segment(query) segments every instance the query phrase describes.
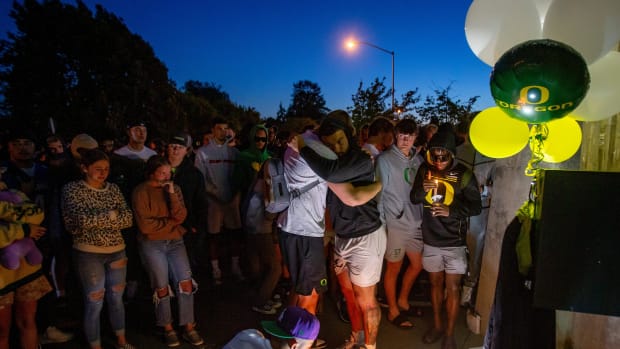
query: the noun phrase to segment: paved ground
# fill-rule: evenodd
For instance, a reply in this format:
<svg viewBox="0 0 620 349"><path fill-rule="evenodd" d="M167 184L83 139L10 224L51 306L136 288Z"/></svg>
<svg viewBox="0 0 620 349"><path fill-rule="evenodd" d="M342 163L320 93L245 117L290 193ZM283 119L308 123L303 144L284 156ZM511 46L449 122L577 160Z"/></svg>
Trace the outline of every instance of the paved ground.
<svg viewBox="0 0 620 349"><path fill-rule="evenodd" d="M217 287L212 286L209 279L198 274L196 277L201 286L196 296L196 314L199 330L207 342L204 348L220 348L239 331L248 328L257 328L261 320L275 318L275 315L268 316L255 313L250 308L250 288L248 284L229 282ZM139 348L165 348L159 332L155 329L154 322L153 306L145 288L137 301L128 304L127 309L128 324L127 325L128 339ZM402 330L389 323L384 314L379 332L378 345L380 349L440 348L440 343L428 345L421 342L421 337L432 321L430 308L425 308L425 315L421 318L413 318L415 326L412 330ZM330 349L341 344L350 331L349 325L338 319L334 302L326 296L320 316L321 324L320 338L326 340ZM459 348L467 349L481 347L483 339L478 335L471 334L466 328L463 308L458 322L456 335ZM47 344L43 349L69 348L88 348L87 344L79 336L74 341L62 344ZM107 325L103 326L104 348L113 348L112 336ZM74 312L80 307L75 304L68 307L64 312ZM184 343L180 348L193 348L190 344ZM103 319L104 325L108 321Z"/></svg>

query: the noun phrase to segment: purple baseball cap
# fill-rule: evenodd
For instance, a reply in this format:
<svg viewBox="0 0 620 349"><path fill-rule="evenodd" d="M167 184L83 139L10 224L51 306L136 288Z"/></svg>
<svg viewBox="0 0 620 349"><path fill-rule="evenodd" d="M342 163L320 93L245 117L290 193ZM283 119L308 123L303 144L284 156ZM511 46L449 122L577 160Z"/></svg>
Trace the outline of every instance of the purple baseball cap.
<svg viewBox="0 0 620 349"><path fill-rule="evenodd" d="M261 324L264 330L271 335L283 339L298 338L306 340L315 340L319 333L320 327L320 323L317 317L313 315L306 310L302 308L294 306L289 306L283 310L276 321L262 321Z"/></svg>

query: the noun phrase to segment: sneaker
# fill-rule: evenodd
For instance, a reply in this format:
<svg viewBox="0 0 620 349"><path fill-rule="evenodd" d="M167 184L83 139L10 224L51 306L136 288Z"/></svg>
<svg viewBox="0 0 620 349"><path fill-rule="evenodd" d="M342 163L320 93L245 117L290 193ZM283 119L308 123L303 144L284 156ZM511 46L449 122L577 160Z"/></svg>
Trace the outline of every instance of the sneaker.
<svg viewBox="0 0 620 349"><path fill-rule="evenodd" d="M346 323L350 323L350 320L347 308L345 299L343 298L342 298L336 302L337 311L339 319L342 321Z"/></svg>
<svg viewBox="0 0 620 349"><path fill-rule="evenodd" d="M277 312L276 308L272 307L267 303L263 305L256 305L252 306L252 310L253 310L259 313L267 315L272 315L277 313Z"/></svg>
<svg viewBox="0 0 620 349"><path fill-rule="evenodd" d="M265 303L268 305L272 308L277 309L281 307L282 306L282 302L274 299L275 300L269 300Z"/></svg>
<svg viewBox="0 0 620 349"><path fill-rule="evenodd" d="M177 335L175 331L174 330L170 330L165 332L164 336L164 340L165 344L169 347L177 347L181 345L181 344Z"/></svg>
<svg viewBox="0 0 620 349"><path fill-rule="evenodd" d="M118 349L138 349L135 346L129 343L124 343L126 344L122 345L117 344L115 348Z"/></svg>
<svg viewBox="0 0 620 349"><path fill-rule="evenodd" d="M204 341L202 338L195 329L193 329L189 331L184 331L183 335L182 336L184 340L195 346L203 345Z"/></svg>
<svg viewBox="0 0 620 349"><path fill-rule="evenodd" d="M242 272L239 268L232 268L232 274L235 280L239 282L244 281L245 279L245 277Z"/></svg>
<svg viewBox="0 0 620 349"><path fill-rule="evenodd" d="M222 283L222 273L220 269L215 269L212 271L212 275L215 285L221 285Z"/></svg>
<svg viewBox="0 0 620 349"><path fill-rule="evenodd" d="M49 326L43 333L40 340L40 344L59 343L64 343L69 341L73 339L74 335L72 333L68 333L64 332L53 326Z"/></svg>

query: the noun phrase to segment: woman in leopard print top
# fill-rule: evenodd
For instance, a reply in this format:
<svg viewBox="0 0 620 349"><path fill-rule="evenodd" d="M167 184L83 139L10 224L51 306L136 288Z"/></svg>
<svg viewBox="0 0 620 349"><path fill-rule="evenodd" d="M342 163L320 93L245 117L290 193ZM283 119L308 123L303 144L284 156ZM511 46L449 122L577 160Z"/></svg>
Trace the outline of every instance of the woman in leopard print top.
<svg viewBox="0 0 620 349"><path fill-rule="evenodd" d="M62 198L62 212L66 227L73 237L73 259L78 277L85 294L84 331L91 348L101 349L100 328L100 314L104 298L107 302L107 306L112 328L117 336L118 348L133 349L132 345L128 344L125 337L125 312L122 297L125 286L127 258L125 252L125 244L120 230L132 226L132 214L117 185L106 182L109 172L109 158L105 153L97 149L90 149L81 154L81 168L85 175L84 180L71 182L63 187Z"/></svg>

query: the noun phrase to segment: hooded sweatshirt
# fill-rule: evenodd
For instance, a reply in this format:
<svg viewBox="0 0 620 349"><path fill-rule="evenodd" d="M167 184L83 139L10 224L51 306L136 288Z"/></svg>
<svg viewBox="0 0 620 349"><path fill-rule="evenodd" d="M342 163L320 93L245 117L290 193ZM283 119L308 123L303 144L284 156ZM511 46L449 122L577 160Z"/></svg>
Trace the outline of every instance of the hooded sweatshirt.
<svg viewBox="0 0 620 349"><path fill-rule="evenodd" d="M480 194L476 178L467 167L455 160L456 147L454 133L447 131L441 131L434 135L428 145L428 149L441 148L448 150L452 155L452 162L444 171L438 171L430 159L429 150L426 154L426 161L419 167L410 196L411 202L415 204L423 203L422 231L424 243L436 247L453 247L464 246L467 229L467 221L468 217L480 214L481 210ZM449 217L432 216L431 208L434 194L442 196L439 201L449 207ZM423 182L429 176L438 182L438 187L436 191L430 190L426 193L423 188Z"/></svg>
<svg viewBox="0 0 620 349"><path fill-rule="evenodd" d="M258 130L264 130L267 138L268 130L264 125L259 124L252 127L249 133L248 140L249 147L241 152L237 158L233 174L233 181L235 189L240 191L241 195L245 196L257 173L265 161L266 160L271 157L267 149L267 142L262 150L258 149L254 140L254 138Z"/></svg>

